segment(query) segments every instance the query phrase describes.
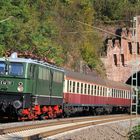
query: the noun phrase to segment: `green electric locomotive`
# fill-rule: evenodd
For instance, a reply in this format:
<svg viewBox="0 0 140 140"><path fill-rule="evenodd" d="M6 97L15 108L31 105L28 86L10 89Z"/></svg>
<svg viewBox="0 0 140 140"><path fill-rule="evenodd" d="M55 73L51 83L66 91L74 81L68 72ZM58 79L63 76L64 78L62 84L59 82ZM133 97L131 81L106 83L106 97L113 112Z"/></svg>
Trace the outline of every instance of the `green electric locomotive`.
<svg viewBox="0 0 140 140"><path fill-rule="evenodd" d="M63 94L64 71L63 69L62 69L47 63L36 60L31 59L19 58L17 57L17 53L13 53L10 57L6 58L0 58L0 112L1 116L5 116L17 118L21 120L24 119L53 118L62 114Z"/></svg>

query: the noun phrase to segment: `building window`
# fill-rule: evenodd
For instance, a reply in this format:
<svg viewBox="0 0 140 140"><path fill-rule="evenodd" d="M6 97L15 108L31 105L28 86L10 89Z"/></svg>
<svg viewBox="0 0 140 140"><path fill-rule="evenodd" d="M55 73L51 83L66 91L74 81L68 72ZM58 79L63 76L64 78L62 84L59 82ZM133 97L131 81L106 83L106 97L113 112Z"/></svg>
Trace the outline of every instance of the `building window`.
<svg viewBox="0 0 140 140"><path fill-rule="evenodd" d="M132 54L132 43L130 42L128 42L129 53Z"/></svg>
<svg viewBox="0 0 140 140"><path fill-rule="evenodd" d="M117 65L117 56L118 55L114 54L114 63L116 67Z"/></svg>
<svg viewBox="0 0 140 140"><path fill-rule="evenodd" d="M140 54L140 51L139 42L137 42L137 54Z"/></svg>
<svg viewBox="0 0 140 140"><path fill-rule="evenodd" d="M125 66L124 61L124 54L121 54L121 58L122 66Z"/></svg>

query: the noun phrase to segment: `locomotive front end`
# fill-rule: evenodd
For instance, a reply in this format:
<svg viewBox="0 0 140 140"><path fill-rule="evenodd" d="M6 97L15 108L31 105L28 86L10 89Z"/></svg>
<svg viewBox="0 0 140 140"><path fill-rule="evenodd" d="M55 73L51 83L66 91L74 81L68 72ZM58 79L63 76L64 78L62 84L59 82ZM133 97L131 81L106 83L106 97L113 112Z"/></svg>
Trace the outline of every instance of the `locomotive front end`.
<svg viewBox="0 0 140 140"><path fill-rule="evenodd" d="M1 58L0 61L0 114L1 114L0 116L17 117L20 111L19 110L25 106L29 105L28 101L30 101L30 95L25 93L27 93L27 83L29 84L27 79L26 76L26 71L27 63L18 59L15 55L16 55L15 53L14 56L12 56L8 58Z"/></svg>

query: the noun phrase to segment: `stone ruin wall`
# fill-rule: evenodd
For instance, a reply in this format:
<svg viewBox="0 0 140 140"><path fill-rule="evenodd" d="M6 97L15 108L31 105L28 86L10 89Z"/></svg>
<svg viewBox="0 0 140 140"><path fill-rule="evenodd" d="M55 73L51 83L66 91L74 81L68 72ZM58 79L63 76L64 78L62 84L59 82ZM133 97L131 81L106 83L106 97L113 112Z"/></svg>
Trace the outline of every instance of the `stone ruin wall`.
<svg viewBox="0 0 140 140"><path fill-rule="evenodd" d="M121 40L117 39L111 40L113 39L108 39L107 46L107 53L106 57L102 58L101 59L105 66L106 70L106 74L108 79L116 81L126 82L132 74L132 65L134 65L136 61L136 43L131 40L136 37L134 36L133 38L132 33L132 29L129 29L123 28L121 34ZM140 63L140 22L138 22L138 29L137 27L138 37L137 43L138 48L137 53L138 63ZM138 70L139 72L140 70L140 64Z"/></svg>

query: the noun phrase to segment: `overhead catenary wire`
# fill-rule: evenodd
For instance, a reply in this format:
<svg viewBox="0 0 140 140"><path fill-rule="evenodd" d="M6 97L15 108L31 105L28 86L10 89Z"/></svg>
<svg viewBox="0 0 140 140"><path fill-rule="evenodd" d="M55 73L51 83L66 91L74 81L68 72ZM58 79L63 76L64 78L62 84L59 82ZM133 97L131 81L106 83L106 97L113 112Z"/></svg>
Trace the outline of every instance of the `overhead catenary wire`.
<svg viewBox="0 0 140 140"><path fill-rule="evenodd" d="M76 20L73 20L73 21L81 24L92 28L98 30L102 32L105 32L106 33L120 38L123 39L130 41L134 43L136 43L135 40L134 40L131 38L121 36L111 32L112 31L108 31L99 27L94 26L84 22ZM72 32L71 31L71 33L72 33Z"/></svg>

